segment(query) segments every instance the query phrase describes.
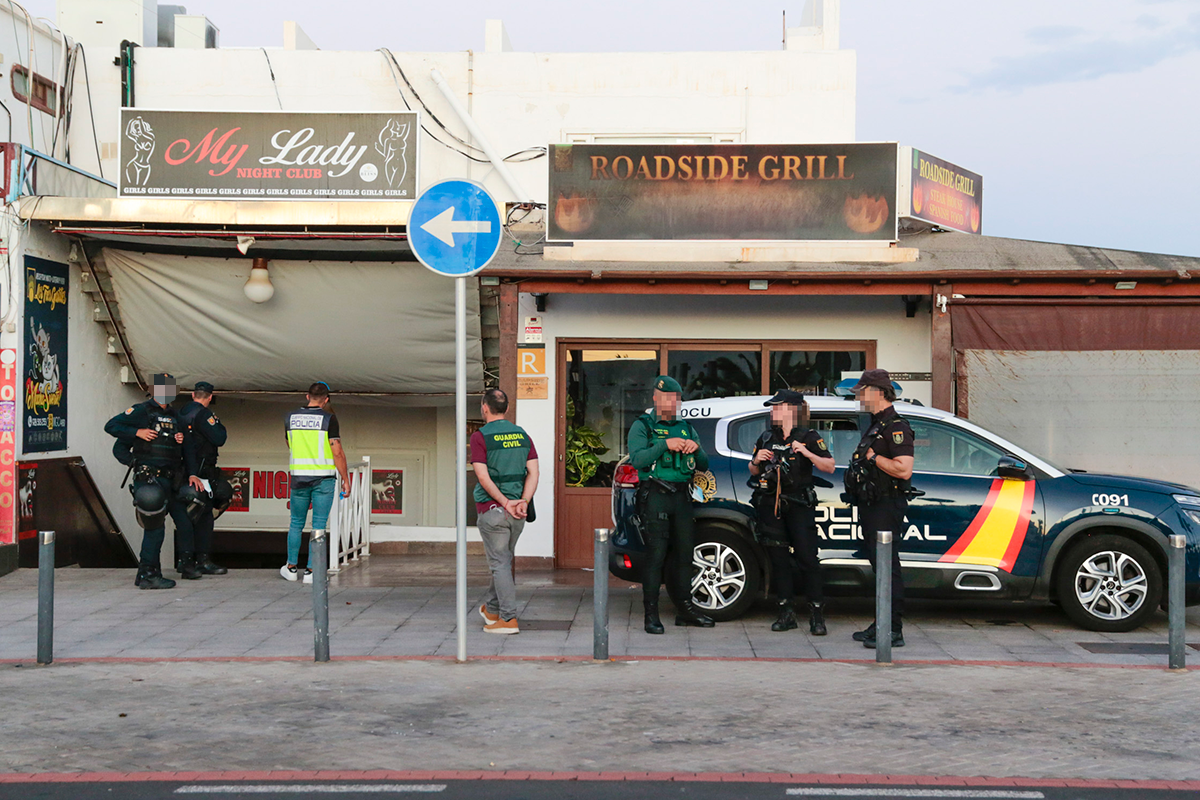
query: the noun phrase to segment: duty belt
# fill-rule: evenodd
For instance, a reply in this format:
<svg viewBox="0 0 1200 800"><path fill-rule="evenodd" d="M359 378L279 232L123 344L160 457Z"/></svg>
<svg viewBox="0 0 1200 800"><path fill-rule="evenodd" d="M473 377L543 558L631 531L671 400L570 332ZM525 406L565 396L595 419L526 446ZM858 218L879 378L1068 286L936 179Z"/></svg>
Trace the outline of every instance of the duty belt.
<svg viewBox="0 0 1200 800"><path fill-rule="evenodd" d="M143 478L150 479L164 478L169 480L174 478L175 472L175 468L170 466L160 466L139 464L135 466L135 479L139 479Z"/></svg>

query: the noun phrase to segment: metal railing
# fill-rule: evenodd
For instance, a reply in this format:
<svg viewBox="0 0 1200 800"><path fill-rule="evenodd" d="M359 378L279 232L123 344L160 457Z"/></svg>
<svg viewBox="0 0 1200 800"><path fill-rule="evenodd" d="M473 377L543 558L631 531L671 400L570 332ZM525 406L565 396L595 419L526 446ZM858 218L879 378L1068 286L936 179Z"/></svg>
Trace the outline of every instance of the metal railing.
<svg viewBox="0 0 1200 800"><path fill-rule="evenodd" d="M371 533L370 529L372 480L370 456L364 456L362 461L349 465L350 489L348 497L342 498L340 491L335 494L334 506L331 512L329 539L330 556L328 562L329 572L337 572L354 561L370 556Z"/></svg>

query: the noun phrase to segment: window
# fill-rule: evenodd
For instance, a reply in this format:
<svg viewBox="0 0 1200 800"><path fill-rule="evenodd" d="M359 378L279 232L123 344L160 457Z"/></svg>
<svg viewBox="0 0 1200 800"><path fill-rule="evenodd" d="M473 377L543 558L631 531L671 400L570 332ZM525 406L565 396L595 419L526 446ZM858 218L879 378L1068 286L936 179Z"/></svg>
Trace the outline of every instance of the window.
<svg viewBox="0 0 1200 800"><path fill-rule="evenodd" d="M770 354L770 393L787 388L811 394L830 394L841 380L844 371L860 372L866 370L866 353L862 351L800 351L771 349Z"/></svg>
<svg viewBox="0 0 1200 800"><path fill-rule="evenodd" d="M635 419L645 412L659 368L659 352L652 348L614 349L572 349L567 352L566 446L565 461L566 485L571 486L606 487L611 485L616 465L626 454L627 434Z"/></svg>
<svg viewBox="0 0 1200 800"><path fill-rule="evenodd" d="M53 82L35 73L32 74L32 91L30 87L31 74L28 69L20 65L14 65L11 74L12 93L17 100L23 103L30 103L35 108L52 115L57 115L59 95L59 89Z"/></svg>
<svg viewBox="0 0 1200 800"><path fill-rule="evenodd" d="M976 476L996 476L998 460L1006 454L1003 450L965 431L940 423L925 420L908 418L914 433L915 457L915 470L919 472L932 472Z"/></svg>
<svg viewBox="0 0 1200 800"><path fill-rule="evenodd" d="M677 350L672 347L667 356L667 374L679 382L683 390L682 400L686 401L720 397L751 396L762 394L762 354L760 349L732 350Z"/></svg>
<svg viewBox="0 0 1200 800"><path fill-rule="evenodd" d="M858 426L853 419L830 417L812 417L808 426L820 433L835 460L835 464L846 465L861 438ZM759 436L765 431L769 421L769 413L765 412L730 422L728 433L728 446L731 451L750 455Z"/></svg>

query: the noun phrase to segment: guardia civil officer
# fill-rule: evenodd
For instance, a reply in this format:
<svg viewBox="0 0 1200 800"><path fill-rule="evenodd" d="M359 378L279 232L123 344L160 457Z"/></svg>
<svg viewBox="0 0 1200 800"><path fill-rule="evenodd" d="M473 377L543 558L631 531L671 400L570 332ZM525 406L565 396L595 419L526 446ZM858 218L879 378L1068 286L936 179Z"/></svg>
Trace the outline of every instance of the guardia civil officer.
<svg viewBox="0 0 1200 800"><path fill-rule="evenodd" d="M858 517L869 559L874 570L891 568L892 606L892 647L903 647L902 618L904 607L904 589L898 545L903 535L914 461L914 437L910 424L899 415L893 405L896 395L889 374L880 368L864 372L854 389L863 409L871 414L871 423L853 455L845 476L847 494L858 510ZM877 535L881 530L893 533L892 564L883 566L877 563ZM873 650L876 645L876 628L873 622L867 629L854 633L853 638Z"/></svg>
<svg viewBox="0 0 1200 800"><path fill-rule="evenodd" d="M195 567L191 524L182 501L177 494L185 474L194 470L191 447L187 446L178 417L170 405L176 395L176 383L173 376L164 373L154 375L152 398L129 409L106 422L105 432L117 438L113 451L119 462L130 467L133 477L130 487L138 523L144 530L135 585L142 589L168 589L175 586L175 581L162 577L161 549L165 536L165 517L170 513L177 529L182 553L180 573L184 579L197 579L202 575Z"/></svg>
<svg viewBox="0 0 1200 800"><path fill-rule="evenodd" d="M779 617L770 629L780 632L798 628L794 605L797 579L801 577L810 610L809 629L813 635L826 635L823 588L818 551L818 537L815 519L817 500L813 479L813 467L828 474L835 471L834 460L820 434L808 427L808 405L800 392L784 389L763 404L771 408L770 427L757 440L749 470L751 474L752 502L756 510L759 540L766 546L776 584L776 593L779 600Z"/></svg>
<svg viewBox="0 0 1200 800"><path fill-rule="evenodd" d="M647 540L647 560L642 577L646 633L662 635L665 631L659 617L659 591L669 550L676 554L672 569L666 578L678 608L675 625L682 626L714 627L714 621L697 610L691 600L694 522L690 482L695 471L708 469L708 459L692 426L678 417L682 391L678 382L666 375L655 379L653 397L654 412L643 415L634 421L628 436L629 461L639 472L638 508Z"/></svg>
<svg viewBox="0 0 1200 800"><path fill-rule="evenodd" d="M194 528L195 567L205 575L222 575L228 573L227 569L212 561L214 522L230 505L233 495L232 486L223 476L218 464L218 451L227 441L227 430L210 407L215 401L213 384L205 381L195 383L191 401L183 407L179 413L185 437L189 442L194 455L195 471L189 475L188 483L181 491Z"/></svg>

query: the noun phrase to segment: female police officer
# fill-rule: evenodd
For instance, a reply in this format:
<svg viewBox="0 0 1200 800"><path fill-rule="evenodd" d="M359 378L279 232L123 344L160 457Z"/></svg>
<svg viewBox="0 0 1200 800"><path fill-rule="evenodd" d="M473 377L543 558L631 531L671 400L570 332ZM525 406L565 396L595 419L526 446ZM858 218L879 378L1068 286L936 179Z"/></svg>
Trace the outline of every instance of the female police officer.
<svg viewBox="0 0 1200 800"><path fill-rule="evenodd" d="M808 406L800 392L784 389L763 404L771 408L771 427L758 438L750 465L753 506L757 509L759 540L767 546L779 600L779 618L772 626L772 631L785 631L799 627L794 610L795 585L797 572L803 577L805 593L810 605L810 633L825 636L823 588L818 555L818 539L815 521L816 495L813 482L813 466L825 473L834 473L834 460L820 434L807 428Z"/></svg>

